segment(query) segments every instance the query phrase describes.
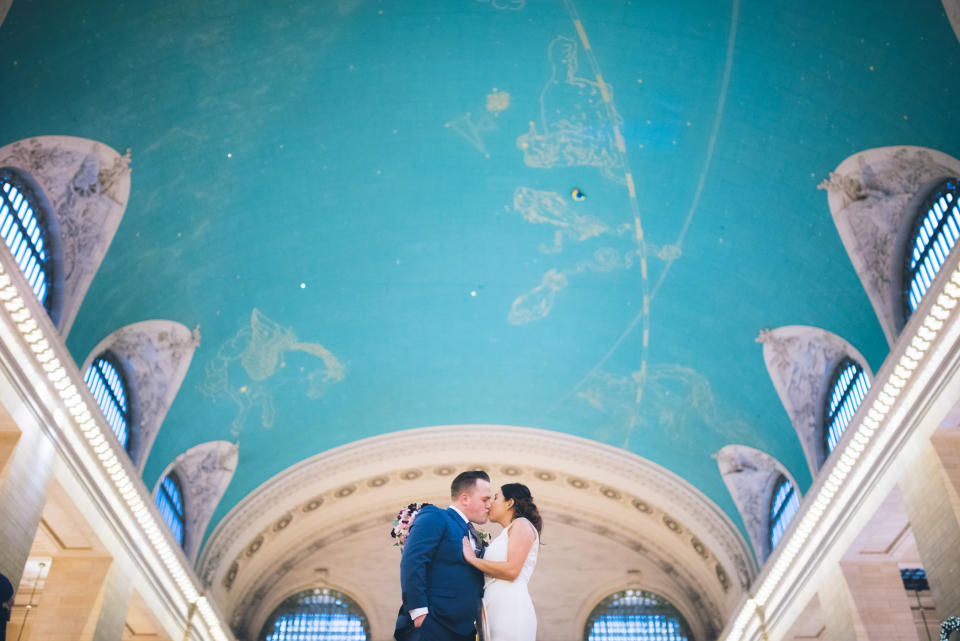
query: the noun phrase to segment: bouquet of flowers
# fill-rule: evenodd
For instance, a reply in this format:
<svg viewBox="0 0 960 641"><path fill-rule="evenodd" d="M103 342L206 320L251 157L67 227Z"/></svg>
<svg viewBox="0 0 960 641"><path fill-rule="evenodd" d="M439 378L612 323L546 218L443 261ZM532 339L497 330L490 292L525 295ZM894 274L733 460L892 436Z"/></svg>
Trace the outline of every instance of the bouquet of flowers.
<svg viewBox="0 0 960 641"><path fill-rule="evenodd" d="M426 503L412 503L400 510L394 523L391 532L391 537L395 539L394 546L402 548L405 542L417 514L422 508L432 504Z"/></svg>
<svg viewBox="0 0 960 641"><path fill-rule="evenodd" d="M960 617L950 617L944 621L941 626L940 641L948 641L952 632L956 632L960 631Z"/></svg>

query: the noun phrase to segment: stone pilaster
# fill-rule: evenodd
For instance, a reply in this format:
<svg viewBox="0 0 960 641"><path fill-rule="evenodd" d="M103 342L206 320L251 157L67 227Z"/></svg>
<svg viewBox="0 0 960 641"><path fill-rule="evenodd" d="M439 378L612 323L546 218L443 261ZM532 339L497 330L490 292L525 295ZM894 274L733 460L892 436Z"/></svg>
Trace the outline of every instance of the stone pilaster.
<svg viewBox="0 0 960 641"><path fill-rule="evenodd" d="M937 612L945 617L960 615L960 428L942 428L936 432L912 467L904 476L900 483L913 532L932 593Z"/></svg>
<svg viewBox="0 0 960 641"><path fill-rule="evenodd" d="M58 555L53 560L41 595L31 617L33 620L30 641L93 641L105 599L108 575L112 561L111 557L100 554L77 552Z"/></svg>
<svg viewBox="0 0 960 641"><path fill-rule="evenodd" d="M917 631L908 599L901 578L898 565L892 561L871 562L855 561L842 561L821 588L819 595L828 641L918 641Z"/></svg>
<svg viewBox="0 0 960 641"><path fill-rule="evenodd" d="M132 579L135 570L116 560L110 567L103 590L103 600L92 641L116 641L122 638L133 591Z"/></svg>
<svg viewBox="0 0 960 641"><path fill-rule="evenodd" d="M0 460L0 542L0 572L7 576L15 587L19 583L37 531L46 497L52 467L53 447L39 429L28 429L21 432L17 424L31 425L28 420L18 420L17 411L23 411L23 407L9 413L7 408L0 404L0 454L5 455L5 460Z"/></svg>

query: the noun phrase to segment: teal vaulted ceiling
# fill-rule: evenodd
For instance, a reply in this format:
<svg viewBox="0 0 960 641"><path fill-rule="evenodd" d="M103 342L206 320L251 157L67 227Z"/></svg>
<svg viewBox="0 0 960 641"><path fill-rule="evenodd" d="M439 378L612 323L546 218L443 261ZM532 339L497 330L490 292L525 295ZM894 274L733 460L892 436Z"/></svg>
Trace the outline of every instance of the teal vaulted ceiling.
<svg viewBox="0 0 960 641"><path fill-rule="evenodd" d="M132 192L123 220L67 340L78 364L105 335L126 324L161 317L199 328L203 339L150 456L144 477L149 487L174 456L203 441L239 439L239 467L213 523L262 481L306 457L364 437L420 426L473 423L523 425L560 431L623 447L678 472L740 521L710 454L733 442L760 448L783 461L805 490L810 480L800 445L767 375L756 336L761 329L793 324L820 326L847 339L878 369L888 351L881 330L834 227L820 183L845 157L871 147L909 143L960 156L960 47L938 0L909 3L816 0L802 4L746 0L492 0L186 1L16 0L0 30L0 143L51 133L91 138L132 154Z"/></svg>

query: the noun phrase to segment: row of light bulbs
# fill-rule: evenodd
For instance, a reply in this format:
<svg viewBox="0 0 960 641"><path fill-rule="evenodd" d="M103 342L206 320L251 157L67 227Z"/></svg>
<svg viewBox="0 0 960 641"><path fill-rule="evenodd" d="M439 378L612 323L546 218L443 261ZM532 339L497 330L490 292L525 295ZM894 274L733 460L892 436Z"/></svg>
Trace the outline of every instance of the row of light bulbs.
<svg viewBox="0 0 960 641"><path fill-rule="evenodd" d="M870 390L875 395L868 409L861 407L855 418L859 423L814 499L806 498L797 525L770 570L763 578L753 596L749 597L735 618L725 641L743 641L750 621L766 607L802 548L821 521L823 515L879 429L884 426L884 421L900 393L908 384L917 368L960 301L960 265L951 275L902 355L883 385Z"/></svg>
<svg viewBox="0 0 960 641"><path fill-rule="evenodd" d="M92 411L77 385L80 378L71 362L65 367L21 296L21 275L5 269L0 260L0 302L16 326L71 417L73 424L86 440L117 492L129 509L184 598L199 613L213 641L230 641L219 618L207 597L199 592L189 572L171 544L148 501L128 473L109 439L113 433L104 424L98 408Z"/></svg>

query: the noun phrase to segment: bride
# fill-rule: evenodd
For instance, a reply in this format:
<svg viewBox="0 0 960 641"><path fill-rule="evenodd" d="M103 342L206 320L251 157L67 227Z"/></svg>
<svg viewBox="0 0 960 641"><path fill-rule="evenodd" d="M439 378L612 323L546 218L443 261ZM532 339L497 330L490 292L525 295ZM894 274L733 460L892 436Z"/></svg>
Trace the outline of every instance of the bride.
<svg viewBox="0 0 960 641"><path fill-rule="evenodd" d="M486 574L485 590L483 600L485 641L535 641L537 622L535 611L526 586L536 565L542 521L528 487L518 483L504 484L491 503L489 517L504 528L500 535L486 548L483 558L477 558L471 543L465 536L463 546L464 560Z"/></svg>

